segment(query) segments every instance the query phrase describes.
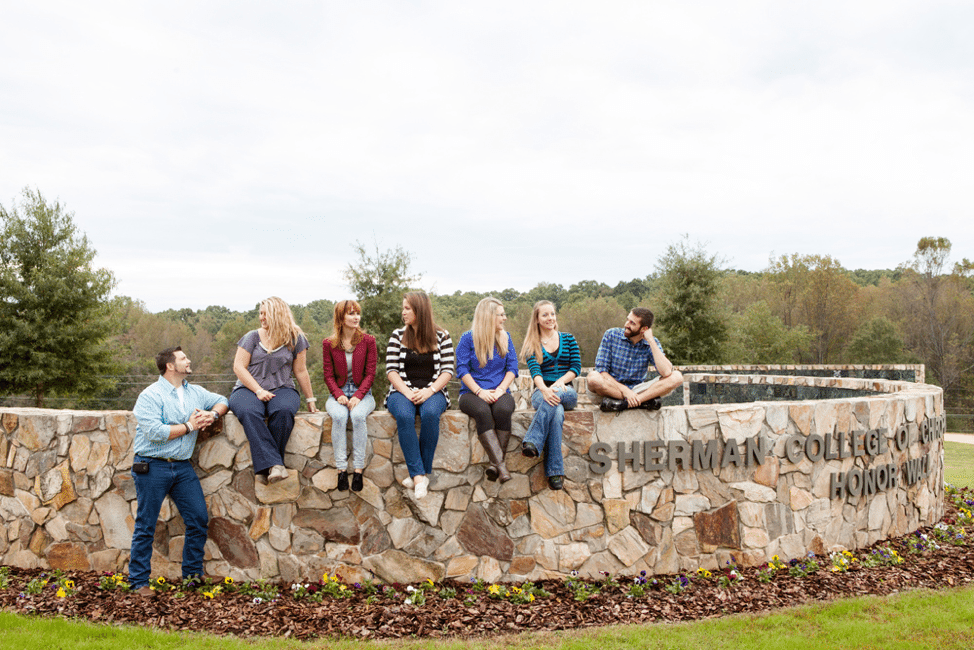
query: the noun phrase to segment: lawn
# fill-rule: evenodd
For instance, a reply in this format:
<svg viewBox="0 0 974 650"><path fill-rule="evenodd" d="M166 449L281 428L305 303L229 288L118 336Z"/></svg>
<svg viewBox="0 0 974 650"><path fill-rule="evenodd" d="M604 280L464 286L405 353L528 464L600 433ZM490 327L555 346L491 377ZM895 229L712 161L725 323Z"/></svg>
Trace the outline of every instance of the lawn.
<svg viewBox="0 0 974 650"><path fill-rule="evenodd" d="M945 481L959 487L974 487L974 444L945 441Z"/></svg>
<svg viewBox="0 0 974 650"><path fill-rule="evenodd" d="M305 643L292 640L227 638L195 633L169 633L156 630L123 626L95 625L80 621L23 616L0 611L0 647L27 650L138 650L142 648L192 650L233 650L374 649L496 650L500 648L582 650L594 647L604 650L683 648L705 650L727 650L735 648L789 650L877 649L890 650L908 649L969 650L974 619L974 586L937 592L919 591L885 597L862 597L784 609L771 614L730 616L689 623L616 626L576 632L527 633L500 637L442 641L418 640L372 642L319 640Z"/></svg>

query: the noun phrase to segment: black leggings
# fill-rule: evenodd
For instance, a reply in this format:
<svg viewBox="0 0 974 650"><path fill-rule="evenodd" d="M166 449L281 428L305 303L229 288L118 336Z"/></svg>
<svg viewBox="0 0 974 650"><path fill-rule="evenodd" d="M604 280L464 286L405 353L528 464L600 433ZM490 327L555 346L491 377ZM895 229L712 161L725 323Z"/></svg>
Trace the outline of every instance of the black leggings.
<svg viewBox="0 0 974 650"><path fill-rule="evenodd" d="M513 411L515 410L515 401L510 393L504 393L494 404L489 404L484 400L472 393L465 393L460 396L458 404L461 411L475 420L478 435L492 429L506 431L510 431Z"/></svg>

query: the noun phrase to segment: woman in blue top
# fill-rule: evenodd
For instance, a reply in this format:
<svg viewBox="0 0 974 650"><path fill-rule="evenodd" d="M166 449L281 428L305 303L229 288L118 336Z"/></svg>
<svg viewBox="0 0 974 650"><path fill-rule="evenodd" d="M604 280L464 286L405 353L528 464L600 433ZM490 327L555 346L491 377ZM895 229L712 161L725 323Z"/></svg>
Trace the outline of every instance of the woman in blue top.
<svg viewBox="0 0 974 650"><path fill-rule="evenodd" d="M479 439L487 453L491 466L484 472L488 480L506 482L512 477L505 465L504 458L511 431L511 419L516 404L508 389L517 374L517 361L515 349L510 334L503 329L506 317L502 303L494 298L485 298L477 304L471 329L463 334L456 348L457 376L461 380L459 403L460 410L475 420Z"/></svg>
<svg viewBox="0 0 974 650"><path fill-rule="evenodd" d="M536 459L544 449L544 465L549 487L554 490L562 490L564 485L564 467L562 451L562 433L565 411L575 409L578 397L571 383L581 372L581 362L579 349L573 335L559 331L553 302L539 301L534 306L528 329L522 348L521 357L527 362L535 387L532 397L532 404L537 412L523 439L522 455Z"/></svg>

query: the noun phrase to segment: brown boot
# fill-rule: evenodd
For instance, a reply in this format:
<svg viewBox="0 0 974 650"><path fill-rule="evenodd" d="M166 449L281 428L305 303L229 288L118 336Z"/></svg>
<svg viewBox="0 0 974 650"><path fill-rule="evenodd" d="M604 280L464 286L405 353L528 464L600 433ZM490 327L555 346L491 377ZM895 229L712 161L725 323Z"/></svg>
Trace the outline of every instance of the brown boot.
<svg viewBox="0 0 974 650"><path fill-rule="evenodd" d="M510 480L511 476L505 465L504 459L504 455L499 444L497 436L493 430L489 430L483 433L477 435L487 454L491 464L485 472L486 478L491 481L500 480L502 483Z"/></svg>
<svg viewBox="0 0 974 650"><path fill-rule="evenodd" d="M495 431L498 442L499 447L502 453L502 459L506 457L507 448L509 440L511 435L511 431L497 430Z"/></svg>

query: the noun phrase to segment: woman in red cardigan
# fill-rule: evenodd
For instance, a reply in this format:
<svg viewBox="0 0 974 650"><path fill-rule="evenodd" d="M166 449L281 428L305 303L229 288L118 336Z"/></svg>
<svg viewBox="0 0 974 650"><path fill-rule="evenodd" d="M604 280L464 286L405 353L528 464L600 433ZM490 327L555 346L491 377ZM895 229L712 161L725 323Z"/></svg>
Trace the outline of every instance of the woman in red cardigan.
<svg viewBox="0 0 974 650"><path fill-rule="evenodd" d="M339 471L337 490L347 491L349 486L346 424L351 416L353 431L353 471L350 489L357 492L363 489L362 471L365 465L367 434L366 417L374 410L376 403L370 391L376 375L377 361L377 349L374 337L363 332L359 326L361 318L361 307L355 300L343 300L336 305L334 316L334 334L322 342L324 379L330 393L325 408L332 420L332 441L336 467Z"/></svg>

